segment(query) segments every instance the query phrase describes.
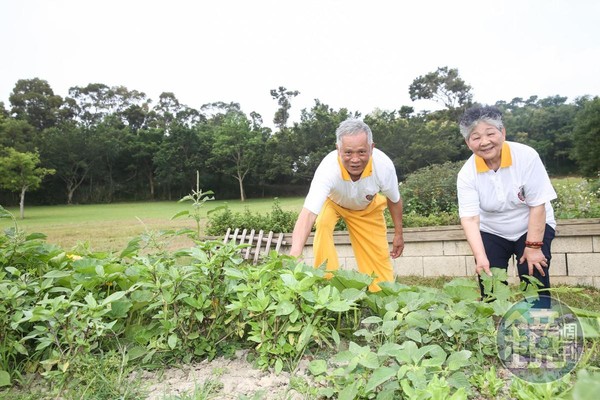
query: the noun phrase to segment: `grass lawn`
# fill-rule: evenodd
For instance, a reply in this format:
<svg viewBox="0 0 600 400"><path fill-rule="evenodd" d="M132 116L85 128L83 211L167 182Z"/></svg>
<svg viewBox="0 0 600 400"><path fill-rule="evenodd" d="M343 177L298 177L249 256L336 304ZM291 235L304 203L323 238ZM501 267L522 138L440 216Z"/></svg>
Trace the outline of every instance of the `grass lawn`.
<svg viewBox="0 0 600 400"><path fill-rule="evenodd" d="M148 230L153 231L188 228L195 229L195 221L185 216L172 220L171 217L181 211L186 210L192 211L192 202L160 201L162 202L145 202L90 205L25 206L25 219L19 219L19 207L6 208L17 218L17 224L27 233L39 232L47 235L47 241L69 250L80 243L89 242L93 251L121 251L130 240ZM207 212L225 204L234 212L243 212L247 206L253 213L265 214L271 212L275 199L251 199L244 202L238 200L216 201L207 201L201 209L205 224ZM297 198L278 198L281 209L300 212L304 199L298 196ZM0 229L12 226L10 219L0 219Z"/></svg>

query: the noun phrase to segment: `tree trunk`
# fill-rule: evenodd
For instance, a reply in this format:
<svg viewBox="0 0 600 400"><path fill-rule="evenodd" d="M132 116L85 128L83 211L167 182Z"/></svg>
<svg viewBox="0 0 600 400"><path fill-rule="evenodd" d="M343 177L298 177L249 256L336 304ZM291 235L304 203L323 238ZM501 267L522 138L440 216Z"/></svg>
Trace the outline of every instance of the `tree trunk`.
<svg viewBox="0 0 600 400"><path fill-rule="evenodd" d="M246 198L243 184L243 180L242 178L238 176L237 178L239 183L240 193L240 198L242 202L244 202Z"/></svg>
<svg viewBox="0 0 600 400"><path fill-rule="evenodd" d="M68 205L72 205L72 200L75 189L76 188L70 189L72 188L68 188L67 191L68 199L67 203Z"/></svg>
<svg viewBox="0 0 600 400"><path fill-rule="evenodd" d="M150 197L153 201L154 200L155 192L155 188L154 184L153 175L151 171L147 174L147 176L150 188Z"/></svg>
<svg viewBox="0 0 600 400"><path fill-rule="evenodd" d="M20 196L20 218L23 219L24 219L24 207L25 195L27 188L27 186L26 186L22 188Z"/></svg>

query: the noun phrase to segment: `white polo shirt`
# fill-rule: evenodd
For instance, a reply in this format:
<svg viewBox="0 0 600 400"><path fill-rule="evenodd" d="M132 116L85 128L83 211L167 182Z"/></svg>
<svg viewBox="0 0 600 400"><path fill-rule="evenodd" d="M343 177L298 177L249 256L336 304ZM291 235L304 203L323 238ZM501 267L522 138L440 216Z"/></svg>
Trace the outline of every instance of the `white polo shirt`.
<svg viewBox="0 0 600 400"><path fill-rule="evenodd" d="M330 152L321 162L316 170L307 196L303 206L315 214L319 213L327 198L344 208L352 210L363 210L369 205L374 197L380 192L394 203L400 200L397 177L394 165L390 158L380 150L374 147L372 155L359 180L353 181L339 159L337 150Z"/></svg>
<svg viewBox="0 0 600 400"><path fill-rule="evenodd" d="M552 227L556 227L553 209L549 202L557 197L544 166L537 152L532 148L523 144L504 141L501 157L501 167L496 171L490 170L482 158L474 154L467 160L458 174L457 185L460 218L480 215L480 230L489 233L499 236L511 241L515 241L528 231L529 213L529 207L545 204L546 216L546 223Z"/></svg>

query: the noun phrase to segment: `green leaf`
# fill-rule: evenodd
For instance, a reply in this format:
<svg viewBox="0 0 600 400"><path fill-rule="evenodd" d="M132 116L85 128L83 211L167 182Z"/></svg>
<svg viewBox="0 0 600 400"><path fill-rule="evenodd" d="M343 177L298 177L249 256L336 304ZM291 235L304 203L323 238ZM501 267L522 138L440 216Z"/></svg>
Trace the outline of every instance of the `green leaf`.
<svg viewBox="0 0 600 400"><path fill-rule="evenodd" d="M132 302L127 299L124 300L112 302L110 306L110 311L107 315L113 319L117 319L126 318L130 309L131 309L133 305Z"/></svg>
<svg viewBox="0 0 600 400"><path fill-rule="evenodd" d="M353 360L355 356L355 353L349 350L345 350L337 353L333 356L333 361L337 363L342 363L349 362Z"/></svg>
<svg viewBox="0 0 600 400"><path fill-rule="evenodd" d="M369 324L380 323L384 320L383 319L377 316L371 316L362 320L362 324Z"/></svg>
<svg viewBox="0 0 600 400"><path fill-rule="evenodd" d="M338 348L339 348L340 342L340 338L339 334L335 328L332 328L331 332L331 336L335 343Z"/></svg>
<svg viewBox="0 0 600 400"><path fill-rule="evenodd" d="M281 359L277 359L275 363L275 374L278 375L280 374L283 369L283 363Z"/></svg>
<svg viewBox="0 0 600 400"><path fill-rule="evenodd" d="M227 267L223 267L223 271L227 277L234 279L242 279L246 277L246 274L241 270L237 268Z"/></svg>
<svg viewBox="0 0 600 400"><path fill-rule="evenodd" d="M104 277L106 275L105 272L104 265L100 264L98 264L97 266L96 264L95 270L96 274L100 277Z"/></svg>
<svg viewBox="0 0 600 400"><path fill-rule="evenodd" d="M356 388L357 384L356 382L353 384L345 387L339 394L338 400L353 400L357 399L358 389Z"/></svg>
<svg viewBox="0 0 600 400"><path fill-rule="evenodd" d="M396 357L403 349L403 347L399 344L390 342L386 342L378 348L378 350L377 354L380 356L387 356Z"/></svg>
<svg viewBox="0 0 600 400"><path fill-rule="evenodd" d="M6 386L10 386L11 384L10 374L6 371L2 370L0 370L0 387Z"/></svg>
<svg viewBox="0 0 600 400"><path fill-rule="evenodd" d="M129 360L134 360L146 355L147 351L144 347L139 346L135 346L128 349L127 354L129 358Z"/></svg>
<svg viewBox="0 0 600 400"><path fill-rule="evenodd" d="M417 330L415 329L408 329L405 333L406 337L418 343L421 343L422 341L422 337L421 333Z"/></svg>
<svg viewBox="0 0 600 400"><path fill-rule="evenodd" d="M298 339L298 343L296 345L296 351L301 352L309 342L314 329L315 328L311 325L307 325L303 331L300 335Z"/></svg>
<svg viewBox="0 0 600 400"><path fill-rule="evenodd" d="M319 375L324 374L327 372L327 364L325 360L314 360L310 362L308 367L311 374L315 376Z"/></svg>
<svg viewBox="0 0 600 400"><path fill-rule="evenodd" d="M468 301L473 301L477 300L480 296L480 291L477 283L474 279L466 278L457 278L445 284L443 288L443 291L457 301L463 300Z"/></svg>
<svg viewBox="0 0 600 400"><path fill-rule="evenodd" d="M472 354L472 352L468 350L462 350L457 352L451 353L446 362L447 366L450 371L455 371L463 367L467 366L471 364L469 360Z"/></svg>
<svg viewBox="0 0 600 400"><path fill-rule="evenodd" d="M168 344L171 350L175 349L176 346L178 341L178 338L176 334L173 334L169 336L168 340Z"/></svg>
<svg viewBox="0 0 600 400"><path fill-rule="evenodd" d="M577 379L574 386L573 393L573 398L580 400L588 400L597 399L598 394L600 391L600 373L596 372L592 372L585 370L580 370L577 374Z"/></svg>
<svg viewBox="0 0 600 400"><path fill-rule="evenodd" d="M350 305L348 302L341 300L335 300L337 301L333 301L326 305L326 308L331 311L336 312L344 312L350 310Z"/></svg>
<svg viewBox="0 0 600 400"><path fill-rule="evenodd" d="M441 367L444 363L446 359L447 355L445 351L438 345L429 345L419 349L425 353L422 354L427 354L431 357L423 359L422 365L424 366Z"/></svg>
<svg viewBox="0 0 600 400"><path fill-rule="evenodd" d="M46 278L51 278L56 279L66 277L71 275L73 273L70 271L64 271L58 270L54 270L46 273L43 277Z"/></svg>
<svg viewBox="0 0 600 400"><path fill-rule="evenodd" d="M171 220L173 220L180 217L186 215L190 215L189 210L184 210L177 213L171 217Z"/></svg>
<svg viewBox="0 0 600 400"><path fill-rule="evenodd" d="M365 292L357 289L355 288L347 288L349 289L344 289L341 293L341 298L352 303L355 303L364 298L367 296Z"/></svg>
<svg viewBox="0 0 600 400"><path fill-rule="evenodd" d="M358 359L358 363L366 368L375 369L380 367L379 360L375 352L370 351L365 354L362 354Z"/></svg>
<svg viewBox="0 0 600 400"><path fill-rule="evenodd" d="M295 307L293 303L289 301L285 300L278 304L277 307L275 314L277 316L289 315L290 314L295 310Z"/></svg>
<svg viewBox="0 0 600 400"><path fill-rule="evenodd" d="M104 305L108 304L121 299L126 293L125 291L117 291L119 292L115 292L110 295L103 300L102 300L101 304Z"/></svg>
<svg viewBox="0 0 600 400"><path fill-rule="evenodd" d="M141 237L137 237L129 241L126 248L120 253L120 258L124 258L131 257L135 255L136 255L140 248Z"/></svg>
<svg viewBox="0 0 600 400"><path fill-rule="evenodd" d="M334 275L330 281L330 283L340 291L340 292L347 288L366 289L371 283L373 279L365 274L352 270L337 270L339 271L334 271Z"/></svg>
<svg viewBox="0 0 600 400"><path fill-rule="evenodd" d="M380 367L374 370L370 378L365 387L366 393L372 392L380 385L384 383L390 379L396 376L397 370L389 367Z"/></svg>
<svg viewBox="0 0 600 400"><path fill-rule="evenodd" d="M415 311L410 313L405 317L405 321L409 326L414 327L420 328L426 330L429 326L429 322L426 315L424 311Z"/></svg>
<svg viewBox="0 0 600 400"><path fill-rule="evenodd" d="M26 240L46 239L47 237L45 234L41 233L33 233L26 236Z"/></svg>
<svg viewBox="0 0 600 400"><path fill-rule="evenodd" d="M28 355L28 352L26 348L19 342L13 342L13 344L12 344L15 350L19 353L23 355Z"/></svg>
<svg viewBox="0 0 600 400"><path fill-rule="evenodd" d="M6 271L15 276L21 276L21 271L14 267L10 267L10 266L5 268Z"/></svg>

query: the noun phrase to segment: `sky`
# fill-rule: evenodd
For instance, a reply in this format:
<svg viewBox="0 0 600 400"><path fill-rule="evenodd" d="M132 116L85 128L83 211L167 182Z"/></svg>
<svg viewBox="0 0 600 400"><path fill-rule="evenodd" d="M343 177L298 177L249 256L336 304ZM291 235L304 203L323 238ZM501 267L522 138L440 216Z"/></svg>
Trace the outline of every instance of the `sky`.
<svg viewBox="0 0 600 400"><path fill-rule="evenodd" d="M291 122L299 121L300 109L311 109L317 99L335 109L346 108L364 115L378 109L391 111L407 105L419 111L439 108L434 102L422 100L411 101L408 88L414 79L444 66L458 69L461 78L471 85L474 101L491 105L499 100L560 95L571 101L583 95L600 96L600 0L364 0L100 0L0 0L0 35L2 42L0 65L0 100L9 108L8 97L19 79L41 78L48 82L56 94L65 97L71 87L99 83L141 91L155 102L162 92L173 92L182 104L198 109L204 104L218 101L239 103L244 112L256 111L262 115L265 125L270 126L278 105L269 92L281 86L301 93L292 99Z"/></svg>

